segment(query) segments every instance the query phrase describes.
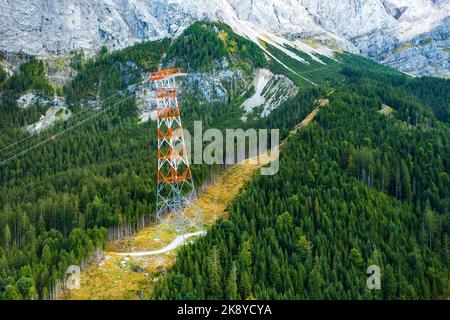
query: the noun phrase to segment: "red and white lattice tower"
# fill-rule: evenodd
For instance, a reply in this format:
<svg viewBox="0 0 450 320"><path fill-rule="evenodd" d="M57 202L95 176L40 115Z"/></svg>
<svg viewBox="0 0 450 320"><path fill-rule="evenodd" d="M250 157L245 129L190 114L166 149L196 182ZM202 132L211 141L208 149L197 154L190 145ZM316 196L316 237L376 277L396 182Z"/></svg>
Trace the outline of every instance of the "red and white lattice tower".
<svg viewBox="0 0 450 320"><path fill-rule="evenodd" d="M156 224L164 222L165 227L171 226L184 234L195 229L203 229L200 211L194 202L197 198L186 148L176 90L175 76L183 75L181 69L177 68L147 73L147 84L155 91L157 119L157 154L158 162L157 169ZM189 205L196 206L188 211L186 210Z"/></svg>

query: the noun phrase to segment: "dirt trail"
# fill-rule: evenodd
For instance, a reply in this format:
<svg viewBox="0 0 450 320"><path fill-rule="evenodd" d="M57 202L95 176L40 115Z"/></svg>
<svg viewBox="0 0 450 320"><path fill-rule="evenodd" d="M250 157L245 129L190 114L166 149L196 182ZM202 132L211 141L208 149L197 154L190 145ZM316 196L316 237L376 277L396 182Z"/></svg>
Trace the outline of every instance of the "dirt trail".
<svg viewBox="0 0 450 320"><path fill-rule="evenodd" d="M178 236L168 245L160 249L151 251L146 251L130 252L126 253L118 252L110 253L110 255L123 256L137 257L148 256L156 255L166 253L173 250L186 243L187 243L188 239L192 237L196 237L205 235L207 231L199 231L193 233L183 234Z"/></svg>

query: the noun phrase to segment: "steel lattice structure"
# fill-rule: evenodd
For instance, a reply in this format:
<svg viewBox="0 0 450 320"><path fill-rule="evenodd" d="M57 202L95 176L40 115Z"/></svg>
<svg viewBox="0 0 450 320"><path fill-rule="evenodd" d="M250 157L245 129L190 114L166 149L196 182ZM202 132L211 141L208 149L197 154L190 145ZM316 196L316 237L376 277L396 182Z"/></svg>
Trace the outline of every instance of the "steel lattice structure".
<svg viewBox="0 0 450 320"><path fill-rule="evenodd" d="M154 89L156 97L157 127L157 154L158 160L157 169L156 224L166 221L165 225L173 226L184 234L188 230L203 227L199 209L195 202L197 198L186 148L176 91L175 77L182 74L182 69L177 68L147 73L149 89ZM186 210L189 205L193 210Z"/></svg>

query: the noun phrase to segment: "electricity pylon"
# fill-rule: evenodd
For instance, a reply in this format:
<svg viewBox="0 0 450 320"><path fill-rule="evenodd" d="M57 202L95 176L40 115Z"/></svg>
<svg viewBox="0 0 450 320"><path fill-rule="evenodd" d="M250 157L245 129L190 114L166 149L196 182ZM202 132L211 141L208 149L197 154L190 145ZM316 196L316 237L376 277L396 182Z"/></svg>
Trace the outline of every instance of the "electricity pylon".
<svg viewBox="0 0 450 320"><path fill-rule="evenodd" d="M169 228L173 227L178 233L184 234L193 230L203 228L203 222L200 211L196 203L197 197L186 148L176 91L176 85L175 80L176 76L184 75L179 68L147 73L147 83L151 91L154 87L156 98L157 126L157 156L158 160L157 173L156 216L156 231L159 224ZM155 239L158 234L155 230Z"/></svg>

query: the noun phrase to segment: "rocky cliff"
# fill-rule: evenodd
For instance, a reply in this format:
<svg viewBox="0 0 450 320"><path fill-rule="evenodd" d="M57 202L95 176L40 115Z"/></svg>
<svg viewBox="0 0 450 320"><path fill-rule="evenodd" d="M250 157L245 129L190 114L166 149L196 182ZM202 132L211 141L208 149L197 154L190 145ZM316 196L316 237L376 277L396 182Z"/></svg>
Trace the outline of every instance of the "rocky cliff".
<svg viewBox="0 0 450 320"><path fill-rule="evenodd" d="M305 39L368 56L403 71L419 75L449 76L449 54L448 37L450 9L450 0L257 0L101 0L97 1L81 0L0 0L0 51L24 53L34 55L60 54L79 49L94 51L105 45L111 48L122 48L139 41L177 35L193 21L205 19L222 21L232 26L237 32L245 35L255 41L267 33L272 33L291 40Z"/></svg>

